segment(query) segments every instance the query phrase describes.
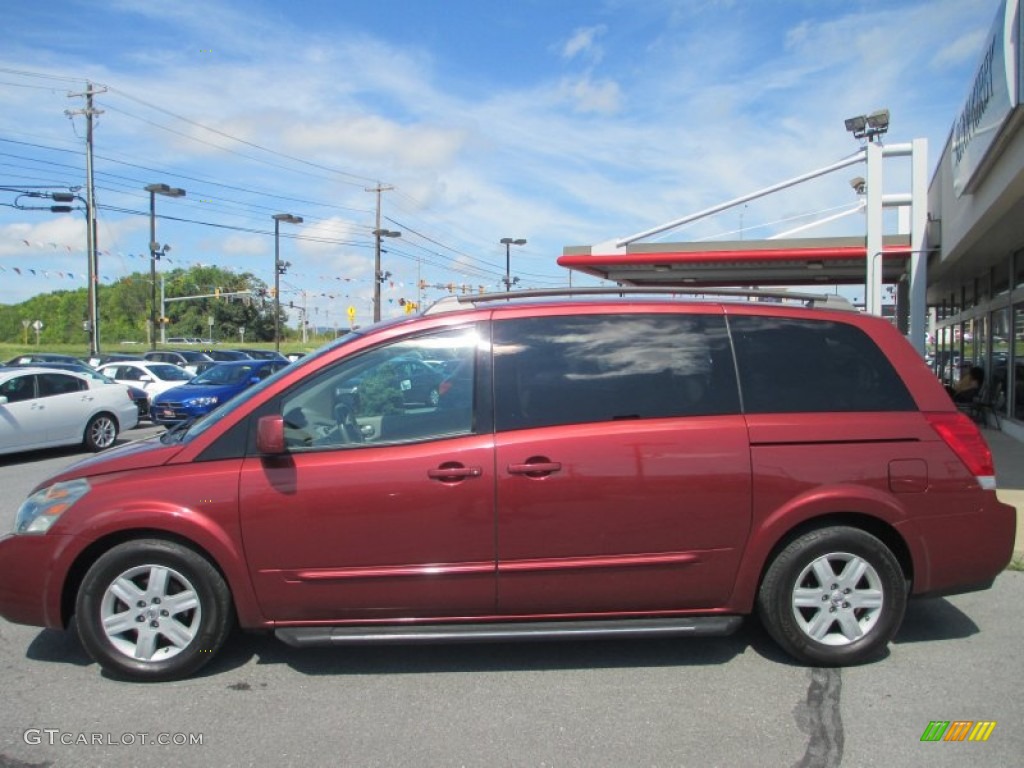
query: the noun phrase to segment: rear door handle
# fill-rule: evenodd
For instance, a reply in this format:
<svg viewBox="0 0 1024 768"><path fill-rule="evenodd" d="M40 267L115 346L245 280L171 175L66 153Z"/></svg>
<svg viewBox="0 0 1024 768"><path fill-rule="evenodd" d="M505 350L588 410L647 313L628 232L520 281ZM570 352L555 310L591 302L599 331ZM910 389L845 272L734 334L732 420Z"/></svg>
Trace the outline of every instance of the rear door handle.
<svg viewBox="0 0 1024 768"><path fill-rule="evenodd" d="M561 462L552 462L545 459L529 459L526 463L508 465L507 470L509 474L516 475L524 475L532 477L543 477L560 471L562 467Z"/></svg>

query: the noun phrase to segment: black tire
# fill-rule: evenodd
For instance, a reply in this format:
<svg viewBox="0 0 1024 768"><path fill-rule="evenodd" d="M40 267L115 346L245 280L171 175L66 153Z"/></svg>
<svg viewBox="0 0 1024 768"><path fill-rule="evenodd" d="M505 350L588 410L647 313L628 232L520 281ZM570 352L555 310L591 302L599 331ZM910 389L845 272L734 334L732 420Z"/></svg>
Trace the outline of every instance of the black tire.
<svg viewBox="0 0 1024 768"><path fill-rule="evenodd" d="M223 578L208 560L192 550L158 538L126 542L114 547L99 557L86 574L79 588L76 603L76 617L79 636L90 656L108 672L118 677L143 682L179 679L194 673L213 658L230 631L233 621L230 592Z"/></svg>
<svg viewBox="0 0 1024 768"><path fill-rule="evenodd" d="M119 430L119 426L116 418L109 413L100 413L95 415L87 422L83 437L83 444L89 451L98 452L104 450L115 444Z"/></svg>
<svg viewBox="0 0 1024 768"><path fill-rule="evenodd" d="M769 634L787 653L804 663L822 666L842 666L860 663L881 656L902 622L907 602L907 583L896 557L879 539L859 529L847 527L832 527L809 532L790 542L774 559L767 570L758 595L758 608L761 619Z"/></svg>

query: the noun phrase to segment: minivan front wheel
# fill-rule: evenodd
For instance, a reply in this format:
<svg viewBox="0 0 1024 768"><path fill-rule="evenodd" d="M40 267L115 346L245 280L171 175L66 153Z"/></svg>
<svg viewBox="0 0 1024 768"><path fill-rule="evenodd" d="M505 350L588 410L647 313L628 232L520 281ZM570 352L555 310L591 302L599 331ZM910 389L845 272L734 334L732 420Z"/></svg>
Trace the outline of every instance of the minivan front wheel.
<svg viewBox="0 0 1024 768"><path fill-rule="evenodd" d="M805 663L828 666L856 664L881 655L901 624L907 602L907 584L899 564L892 552L877 538L861 530L848 527L831 527L810 532L793 540L777 555L766 572L758 597L759 614L768 632L785 651Z"/></svg>
<svg viewBox="0 0 1024 768"><path fill-rule="evenodd" d="M223 643L230 629L232 617L230 593L221 575L205 558L192 550L169 541L150 539L126 542L113 548L101 556L86 573L77 596L76 614L79 636L88 653L107 671L119 677L143 681L161 681L181 678L193 673L210 660Z"/></svg>

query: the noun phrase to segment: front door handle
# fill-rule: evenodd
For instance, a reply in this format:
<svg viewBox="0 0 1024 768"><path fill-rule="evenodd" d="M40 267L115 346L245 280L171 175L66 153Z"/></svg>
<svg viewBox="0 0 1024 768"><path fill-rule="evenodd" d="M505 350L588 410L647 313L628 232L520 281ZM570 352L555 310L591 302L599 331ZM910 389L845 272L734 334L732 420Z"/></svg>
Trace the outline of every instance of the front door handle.
<svg viewBox="0 0 1024 768"><path fill-rule="evenodd" d="M482 468L478 467L469 467L456 463L446 463L437 468L428 470L427 474L429 478L445 482L457 482L467 478L481 477L482 473Z"/></svg>
<svg viewBox="0 0 1024 768"><path fill-rule="evenodd" d="M544 477L560 471L562 467L561 462L553 462L543 457L532 457L525 462L520 464L510 464L507 468L508 473L514 475L523 475L531 477Z"/></svg>

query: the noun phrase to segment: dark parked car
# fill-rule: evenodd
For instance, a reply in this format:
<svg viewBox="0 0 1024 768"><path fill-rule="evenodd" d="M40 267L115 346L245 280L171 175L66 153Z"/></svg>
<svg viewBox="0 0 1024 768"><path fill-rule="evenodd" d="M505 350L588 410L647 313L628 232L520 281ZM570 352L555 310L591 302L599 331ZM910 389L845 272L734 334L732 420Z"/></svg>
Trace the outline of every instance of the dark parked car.
<svg viewBox="0 0 1024 768"><path fill-rule="evenodd" d="M94 368L98 368L103 365L114 362L124 362L139 361L144 359L142 353L138 354L118 353L105 353L88 358L87 363Z"/></svg>
<svg viewBox="0 0 1024 768"><path fill-rule="evenodd" d="M404 406L418 405L437 406L439 399L439 388L445 377L439 370L418 359L402 357L379 361L349 378L340 382L336 393L349 395L356 402L366 397L368 388L372 388L373 393L383 392L394 401Z"/></svg>
<svg viewBox="0 0 1024 768"><path fill-rule="evenodd" d="M8 361L5 365L10 366L29 366L44 362L78 364L84 364L82 360L71 355L55 353L27 353L15 357Z"/></svg>
<svg viewBox="0 0 1024 768"><path fill-rule="evenodd" d="M144 353L144 359L151 361L167 363L178 365L194 374L198 374L215 362L212 358L202 352L190 350L156 350Z"/></svg>
<svg viewBox="0 0 1024 768"><path fill-rule="evenodd" d="M14 532L0 539L0 615L13 622L56 628L76 626L85 650L110 674L138 680L168 680L192 674L217 654L234 627L271 633L292 646L417 642L728 634L755 612L787 654L812 667L854 664L884 656L911 599L988 588L1012 559L1016 510L996 499L993 460L979 429L954 403L918 354L887 320L836 307L836 299L799 297L814 307L756 302L598 297L533 300L505 292L443 301L423 315L390 321L348 334L242 392L195 423L66 468L38 485L17 513ZM399 363L430 358L435 349L454 353L459 384L409 406Z"/></svg>
<svg viewBox="0 0 1024 768"><path fill-rule="evenodd" d="M247 349L238 349L237 351L242 352L254 359L277 360L289 361L288 358L279 352L273 350L251 349L245 348Z"/></svg>
<svg viewBox="0 0 1024 768"><path fill-rule="evenodd" d="M217 362L235 361L242 360L254 359L252 355L240 350L222 349L216 349L211 348L202 350L206 355Z"/></svg>

